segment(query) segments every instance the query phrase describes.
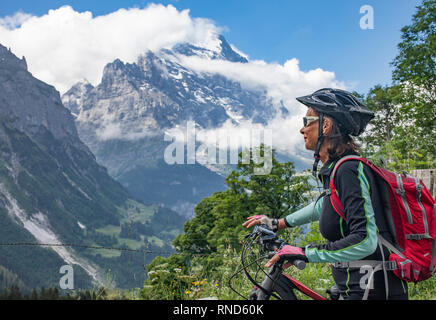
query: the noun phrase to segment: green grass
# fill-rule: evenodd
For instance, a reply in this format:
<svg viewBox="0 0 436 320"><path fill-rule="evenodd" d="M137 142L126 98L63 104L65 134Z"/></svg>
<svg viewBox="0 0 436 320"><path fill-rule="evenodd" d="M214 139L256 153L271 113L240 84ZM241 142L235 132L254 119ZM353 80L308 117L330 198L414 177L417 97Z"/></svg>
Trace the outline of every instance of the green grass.
<svg viewBox="0 0 436 320"><path fill-rule="evenodd" d="M96 231L101 233L105 235L111 236L113 235L117 237L118 237L121 231L121 227L119 226L111 225L107 225L104 227L96 229Z"/></svg>
<svg viewBox="0 0 436 320"><path fill-rule="evenodd" d="M120 250L104 249L95 249L91 248L87 250L89 250L89 253L95 256L98 254L104 258L116 258L120 257L121 253L121 251Z"/></svg>
<svg viewBox="0 0 436 320"><path fill-rule="evenodd" d="M151 237L147 237L147 242L151 244L159 247L163 247L165 244L165 242L157 237L155 236L149 236Z"/></svg>
<svg viewBox="0 0 436 320"><path fill-rule="evenodd" d="M144 244L143 242L132 239L120 238L118 240L119 245L124 245L131 249L132 249L136 250L141 248Z"/></svg>
<svg viewBox="0 0 436 320"><path fill-rule="evenodd" d="M416 283L416 288L413 283L409 283L408 285L409 295L409 299L412 300L436 300L436 276L431 277L433 278L428 279L417 284Z"/></svg>
<svg viewBox="0 0 436 320"><path fill-rule="evenodd" d="M125 202L124 207L119 207L118 209L122 216L121 222L139 221L143 223L151 221L157 206L153 205L149 206L144 205L134 200L130 199Z"/></svg>
<svg viewBox="0 0 436 320"><path fill-rule="evenodd" d="M151 236L145 237L146 236L141 236L142 241L134 240L135 239L120 238L119 235L121 231L121 227L112 225L108 225L98 229L96 231L109 236L115 236L118 241L118 245L125 245L132 249L139 249L144 243L144 238L151 244L161 247L165 246L165 242L159 238L155 236ZM165 233L175 237L177 234L177 230L173 230L170 232Z"/></svg>
<svg viewBox="0 0 436 320"><path fill-rule="evenodd" d="M223 263L212 277L207 277L204 270L201 265L192 266L188 275L181 272L173 272L169 266L165 264L154 268L151 275L156 276L156 280L163 277L167 277L176 284L181 284L178 286L161 286L152 282L145 285L140 294L140 299L150 299L171 300L175 298L186 300L195 300L209 298L221 300L243 300L243 298L233 291L229 285L229 281L232 277L231 283L232 287L243 296L247 297L253 285L248 279L243 272L232 278L235 272L241 268L238 252L230 249L223 258ZM287 273L310 288L323 296L327 297L326 290L334 285L329 264L322 264L315 263L308 264L304 270L299 270L294 267L286 268ZM417 284L415 291L413 283L409 284L409 300L436 300L436 276L432 278ZM307 296L295 290L298 299L305 300L311 300ZM263 274L260 274L258 280L261 280Z"/></svg>

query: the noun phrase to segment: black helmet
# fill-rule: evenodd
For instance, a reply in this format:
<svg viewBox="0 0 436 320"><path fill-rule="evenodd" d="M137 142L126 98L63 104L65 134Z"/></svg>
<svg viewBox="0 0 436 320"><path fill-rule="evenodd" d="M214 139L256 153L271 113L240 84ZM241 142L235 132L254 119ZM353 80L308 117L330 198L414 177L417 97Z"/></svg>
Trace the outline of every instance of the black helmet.
<svg viewBox="0 0 436 320"><path fill-rule="evenodd" d="M295 98L300 102L314 109L318 112L332 117L337 123L342 133L357 136L361 134L370 120L374 117L374 113L353 95L346 91L338 89L325 88L316 91L311 95Z"/></svg>
<svg viewBox="0 0 436 320"><path fill-rule="evenodd" d="M324 116L325 115L332 117L337 123L342 134L350 134L356 136L360 135L364 130L369 121L374 117L374 113L369 109L354 96L350 93L346 91L338 89L325 88L317 91L310 95L297 98L298 101L314 109L319 113L319 117L318 140L316 146L314 156L315 160L312 172L316 178L317 167L320 157L319 152L325 137L323 133L322 127Z"/></svg>

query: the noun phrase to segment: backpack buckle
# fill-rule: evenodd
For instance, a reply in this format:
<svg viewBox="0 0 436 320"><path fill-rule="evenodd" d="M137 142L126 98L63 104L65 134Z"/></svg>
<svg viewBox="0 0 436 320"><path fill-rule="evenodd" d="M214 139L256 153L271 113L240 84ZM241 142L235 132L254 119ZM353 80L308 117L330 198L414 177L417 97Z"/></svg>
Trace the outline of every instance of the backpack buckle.
<svg viewBox="0 0 436 320"><path fill-rule="evenodd" d="M395 261L386 261L385 264L385 269L391 271L398 269L397 265Z"/></svg>

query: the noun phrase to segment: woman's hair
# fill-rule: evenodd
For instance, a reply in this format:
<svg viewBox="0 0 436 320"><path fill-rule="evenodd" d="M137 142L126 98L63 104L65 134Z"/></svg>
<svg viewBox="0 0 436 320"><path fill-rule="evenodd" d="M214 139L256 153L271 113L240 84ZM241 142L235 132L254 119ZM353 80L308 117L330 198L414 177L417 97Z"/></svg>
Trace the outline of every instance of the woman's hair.
<svg viewBox="0 0 436 320"><path fill-rule="evenodd" d="M348 134L341 132L339 127L335 120L330 117L326 116L330 119L332 124L331 131L326 137L329 139L325 142L329 145L327 145L327 149L329 156L329 158L333 160L341 158L344 154L351 151L355 152L360 153L361 149L359 144Z"/></svg>

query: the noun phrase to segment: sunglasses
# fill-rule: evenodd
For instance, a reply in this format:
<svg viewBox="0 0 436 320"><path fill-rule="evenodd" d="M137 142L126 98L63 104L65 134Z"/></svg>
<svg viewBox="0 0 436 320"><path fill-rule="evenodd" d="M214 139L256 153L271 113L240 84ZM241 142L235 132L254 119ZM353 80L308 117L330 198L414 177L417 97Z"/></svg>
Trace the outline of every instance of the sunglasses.
<svg viewBox="0 0 436 320"><path fill-rule="evenodd" d="M310 116L309 116L307 117L303 117L303 123L304 127L307 127L308 126L313 122L317 121L319 118L320 117Z"/></svg>

